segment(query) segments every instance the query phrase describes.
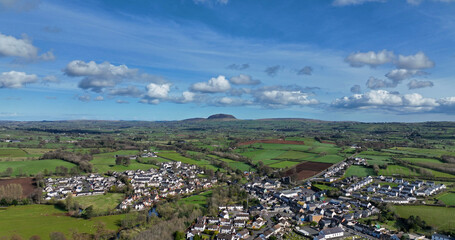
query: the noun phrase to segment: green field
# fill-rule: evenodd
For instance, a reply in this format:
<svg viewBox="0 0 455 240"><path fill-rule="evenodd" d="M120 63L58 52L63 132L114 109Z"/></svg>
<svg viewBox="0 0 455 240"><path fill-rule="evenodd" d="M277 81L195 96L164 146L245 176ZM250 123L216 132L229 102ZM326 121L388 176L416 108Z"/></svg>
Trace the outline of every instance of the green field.
<svg viewBox="0 0 455 240"><path fill-rule="evenodd" d="M28 154L24 151L22 149L14 148L0 148L0 158L5 158L22 157L27 157Z"/></svg>
<svg viewBox="0 0 455 240"><path fill-rule="evenodd" d="M0 236L10 236L16 233L26 239L27 239L34 235L39 235L43 239L49 239L49 233L57 231L67 234L74 228L80 232L94 233L94 227L96 222L105 222L107 228L113 230L117 230L119 221L124 218L124 215L117 215L97 217L87 220L65 216L66 212L58 209L51 205L26 205L24 206L9 207L4 211L0 211L0 221L1 225L0 230Z"/></svg>
<svg viewBox="0 0 455 240"><path fill-rule="evenodd" d="M215 171L220 169L212 165L206 160L197 160L185 157L174 151L160 151L157 155L165 159L169 159L175 161L179 161L183 163L195 165L202 167L206 167L207 169L211 169Z"/></svg>
<svg viewBox="0 0 455 240"><path fill-rule="evenodd" d="M412 163L436 163L441 164L442 162L436 159L432 158L399 158L402 160Z"/></svg>
<svg viewBox="0 0 455 240"><path fill-rule="evenodd" d="M397 175L406 176L418 176L419 174L406 167L401 166L397 165L389 165L388 164L387 169L380 169L378 174L380 175L389 176Z"/></svg>
<svg viewBox="0 0 455 240"><path fill-rule="evenodd" d="M370 176L374 176L376 175L373 169L364 166L360 166L352 165L346 170L345 175L347 177L354 176L363 177Z"/></svg>
<svg viewBox="0 0 455 240"><path fill-rule="evenodd" d="M439 197L437 198L440 200L443 202L444 202L444 204L448 205L455 206L455 193L453 192L448 192L450 193L446 193Z"/></svg>
<svg viewBox="0 0 455 240"><path fill-rule="evenodd" d="M13 168L13 176L17 175L21 172L28 175L34 175L47 169L50 171L54 172L57 166L63 166L69 169L77 165L71 163L61 160L30 160L26 161L22 161L4 162L0 162L0 172L4 172L8 168Z"/></svg>
<svg viewBox="0 0 455 240"><path fill-rule="evenodd" d="M84 196L74 197L74 201L78 203L84 208L88 207L89 206L93 206L95 212L99 213L106 212L110 210L115 209L119 203L123 200L124 196L124 194L116 193L108 193L104 195L86 196Z"/></svg>
<svg viewBox="0 0 455 240"><path fill-rule="evenodd" d="M179 204L194 204L203 207L207 204L207 198L208 198L212 195L212 191L210 189L209 191L203 192L197 195L193 195L189 197L183 198L182 198L179 200L178 201Z"/></svg>
<svg viewBox="0 0 455 240"><path fill-rule="evenodd" d="M323 190L334 190L338 189L336 188L322 184L313 184L312 186L317 188L322 191Z"/></svg>
<svg viewBox="0 0 455 240"><path fill-rule="evenodd" d="M282 168L291 167L296 165L300 162L288 161L283 161L279 162L269 165L270 167L275 168Z"/></svg>
<svg viewBox="0 0 455 240"><path fill-rule="evenodd" d="M140 163L135 160L131 160L131 164L129 166L115 165L115 155L134 155L138 153L138 151L130 150L122 150L124 151L119 151L107 153L97 154L93 156L93 160L91 162L97 172L104 173L110 171L118 171L135 170L139 169L143 170L147 170L151 168L158 168L152 164L146 164Z"/></svg>
<svg viewBox="0 0 455 240"><path fill-rule="evenodd" d="M451 230L455 229L455 208L451 208L431 206L410 206L402 205L404 206L395 205L393 207L395 211L400 217L407 218L412 215L418 216L428 224L434 227L439 230Z"/></svg>

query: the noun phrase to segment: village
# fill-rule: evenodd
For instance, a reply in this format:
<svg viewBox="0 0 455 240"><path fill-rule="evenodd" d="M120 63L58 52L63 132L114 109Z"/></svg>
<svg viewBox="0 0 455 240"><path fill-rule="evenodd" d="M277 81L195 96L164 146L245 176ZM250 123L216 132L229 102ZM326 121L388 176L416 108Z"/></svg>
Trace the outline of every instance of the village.
<svg viewBox="0 0 455 240"><path fill-rule="evenodd" d="M218 180L198 177L198 174L204 174L203 170L198 169L195 165L189 165L178 162L159 163L160 169L138 170L130 170L123 172L113 172L111 176L102 176L98 174L94 174L84 175L67 178L49 178L45 179L44 198L46 200L56 199L57 200L66 198L70 194L75 197L82 196L99 195L115 189L120 189L126 186L127 183L132 185L132 194L126 197L118 206L118 210L125 210L129 209L141 210L152 205L158 201L165 198L178 195L190 194L198 190L210 188Z"/></svg>
<svg viewBox="0 0 455 240"><path fill-rule="evenodd" d="M423 197L437 194L447 187L443 184L437 184L432 181L426 181L420 180L410 181L399 178L376 176L368 176L364 178L354 177L339 179L350 164L362 164L365 159L357 159L348 163L344 162L326 171L323 178L314 178L296 186L282 184L283 179L270 179L266 177L250 179L243 187L248 193L250 199L258 199L260 204L246 208L242 206L220 206L218 216L206 216L199 218L186 232L187 239L195 239L195 236L223 240L253 239L257 240L270 239L281 239L289 233L295 233L314 240L335 239L343 239L355 236L367 239L389 239L397 240L402 239L403 232L392 231L379 225L371 226L358 221L371 216L380 213L379 204L410 204L419 201L423 201ZM314 191L311 182L322 181L329 184L333 188L341 190L342 194L336 197L327 197L327 191ZM453 240L452 237L434 233L433 239L444 240ZM427 239L422 235L408 234L409 239Z"/></svg>

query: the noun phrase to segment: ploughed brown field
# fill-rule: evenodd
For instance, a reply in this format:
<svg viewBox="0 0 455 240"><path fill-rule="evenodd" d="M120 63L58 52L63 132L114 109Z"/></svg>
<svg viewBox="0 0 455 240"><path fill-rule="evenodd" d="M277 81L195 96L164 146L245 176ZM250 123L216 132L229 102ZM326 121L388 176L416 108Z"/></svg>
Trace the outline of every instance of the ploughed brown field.
<svg viewBox="0 0 455 240"><path fill-rule="evenodd" d="M263 140L253 140L239 143L238 146L242 146L249 145L257 143L262 143L279 144L284 144L301 145L305 145L304 142L305 141L291 141L280 139L267 139Z"/></svg>
<svg viewBox="0 0 455 240"><path fill-rule="evenodd" d="M301 180L311 177L332 166L333 165L329 163L311 162L304 162L302 163L297 165L293 168L285 172L285 177L291 176L292 178L293 179L298 181Z"/></svg>
<svg viewBox="0 0 455 240"><path fill-rule="evenodd" d="M34 179L32 178L17 178L13 179L0 179L0 186L4 185L13 184L20 184L22 187L23 191L22 195L24 196L22 197L29 197L31 193L35 190L36 186L34 184Z"/></svg>

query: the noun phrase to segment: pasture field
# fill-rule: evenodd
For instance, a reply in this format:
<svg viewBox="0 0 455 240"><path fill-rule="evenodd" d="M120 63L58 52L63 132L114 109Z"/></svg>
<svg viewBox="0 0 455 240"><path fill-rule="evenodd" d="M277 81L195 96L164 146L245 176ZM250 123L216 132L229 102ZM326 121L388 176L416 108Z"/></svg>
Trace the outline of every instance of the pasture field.
<svg viewBox="0 0 455 240"><path fill-rule="evenodd" d="M388 164L387 169L380 169L378 174L380 175L389 176L397 175L406 176L417 176L421 174L419 174L406 167L401 166L397 165L389 165Z"/></svg>
<svg viewBox="0 0 455 240"><path fill-rule="evenodd" d="M440 200L446 204L446 205L455 206L455 192L449 192L444 194L437 198Z"/></svg>
<svg viewBox="0 0 455 240"><path fill-rule="evenodd" d="M442 164L444 163L439 160L432 158L399 158L402 160L412 163L433 163Z"/></svg>
<svg viewBox="0 0 455 240"><path fill-rule="evenodd" d="M231 168L235 170L237 169L241 171L253 171L256 169L251 166L243 162L237 161L231 160L233 159L221 158L220 157L213 155L209 155L210 157L215 158L222 161L226 162Z"/></svg>
<svg viewBox="0 0 455 240"><path fill-rule="evenodd" d="M317 188L318 189L322 191L325 190L334 190L338 189L327 185L321 184L313 184L312 186Z"/></svg>
<svg viewBox="0 0 455 240"><path fill-rule="evenodd" d="M0 148L0 158L6 158L23 157L27 157L28 154L23 150L18 148Z"/></svg>
<svg viewBox="0 0 455 240"><path fill-rule="evenodd" d="M61 160L54 160L34 160L22 161L4 162L0 162L0 172L4 172L8 168L13 168L13 176L17 176L21 173L28 175L34 175L47 169L51 172L54 172L57 166L63 166L69 169L76 166L75 164L71 163Z"/></svg>
<svg viewBox="0 0 455 240"><path fill-rule="evenodd" d="M200 167L204 167L208 169L211 169L215 171L220 169L212 165L206 160L198 160L192 159L185 157L174 151L161 151L157 153L158 156L163 158L165 159L169 159L175 161L179 161L183 163L196 165Z"/></svg>
<svg viewBox="0 0 455 240"><path fill-rule="evenodd" d="M118 193L108 193L104 195L85 196L73 197L74 201L78 203L84 208L86 208L90 206L93 206L94 211L98 213L106 212L110 210L115 209L119 203L123 200L124 196L124 194Z"/></svg>
<svg viewBox="0 0 455 240"><path fill-rule="evenodd" d="M410 217L411 215L418 216L428 224L434 227L438 230L451 230L455 229L455 218L452 216L455 216L455 208L451 208L432 206L426 206L422 205L418 206L396 205L392 207L396 213L401 217L406 218Z"/></svg>
<svg viewBox="0 0 455 240"><path fill-rule="evenodd" d="M354 176L363 177L370 176L374 176L376 175L373 169L364 166L360 166L352 165L346 170L345 175L347 177Z"/></svg>
<svg viewBox="0 0 455 240"><path fill-rule="evenodd" d="M135 160L131 160L131 164L129 166L115 165L115 155L134 155L138 153L138 151L130 150L123 150L121 151L111 152L109 153L95 154L91 162L93 165L96 171L100 173L104 173L110 171L117 171L136 170L140 169L143 170L147 170L151 168L157 168L157 166L150 164L146 164L140 163Z"/></svg>
<svg viewBox="0 0 455 240"><path fill-rule="evenodd" d="M9 237L16 233L25 239L29 239L32 235L37 235L41 237L41 239L49 239L49 235L51 232L58 231L65 233L69 238L69 234L72 229L78 230L79 232L94 233L95 229L95 224L98 222L105 222L107 229L116 230L119 228L118 224L124 217L124 215L117 215L97 217L88 220L66 216L66 212L56 208L51 205L25 205L21 206L15 206L6 208L6 210L0 212L0 220L2 227L0 227L0 237L5 236Z"/></svg>
<svg viewBox="0 0 455 240"><path fill-rule="evenodd" d="M390 149L384 150L385 151L393 153L397 153L413 155L424 155L430 157L440 157L443 155L448 155L455 156L455 152L442 149L426 149L420 148L400 147L395 147Z"/></svg>
<svg viewBox="0 0 455 240"><path fill-rule="evenodd" d="M212 195L212 190L208 190L210 191L203 192L197 195L194 195L187 197L179 199L178 202L180 204L191 204L198 205L202 207L205 207L207 203L207 199Z"/></svg>
<svg viewBox="0 0 455 240"><path fill-rule="evenodd" d="M337 155L341 149L336 146L337 145L317 142L313 139L303 139L305 141L305 145L271 143L255 143L248 146L249 147L243 146L236 150L237 152L252 159L253 163L256 163L261 160L264 164L274 168L283 168L293 166L301 162L308 161L326 163L337 163L343 160L344 157ZM303 138L293 138L301 141Z"/></svg>
<svg viewBox="0 0 455 240"><path fill-rule="evenodd" d="M273 168L282 168L291 167L296 165L300 162L290 161L280 161L282 162L278 162L273 164L267 165Z"/></svg>

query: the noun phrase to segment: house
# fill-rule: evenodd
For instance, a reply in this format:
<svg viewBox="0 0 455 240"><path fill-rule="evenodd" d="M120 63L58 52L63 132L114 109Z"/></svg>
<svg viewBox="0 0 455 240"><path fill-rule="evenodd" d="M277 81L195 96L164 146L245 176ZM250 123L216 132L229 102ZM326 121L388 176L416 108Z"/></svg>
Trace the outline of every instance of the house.
<svg viewBox="0 0 455 240"><path fill-rule="evenodd" d="M205 224L195 224L193 227L194 230L199 231L201 232L205 230L206 228Z"/></svg>
<svg viewBox="0 0 455 240"><path fill-rule="evenodd" d="M232 240L234 239L234 235L230 234L226 234L220 233L222 234L218 234L216 238L218 240Z"/></svg>
<svg viewBox="0 0 455 240"><path fill-rule="evenodd" d="M449 236L435 233L435 234L432 235L432 240L455 240L455 237L451 237L449 234Z"/></svg>
<svg viewBox="0 0 455 240"><path fill-rule="evenodd" d="M246 239L250 237L249 232L247 229L244 229L240 231L235 235L241 239Z"/></svg>
<svg viewBox="0 0 455 240"><path fill-rule="evenodd" d="M318 240L327 239L336 238L344 236L344 230L340 227L334 227L336 228L331 228L325 229L319 232L318 236L314 237L314 240Z"/></svg>
<svg viewBox="0 0 455 240"><path fill-rule="evenodd" d="M233 226L231 225L227 225L229 226L221 226L220 229L220 233L229 234L234 233L235 231Z"/></svg>

